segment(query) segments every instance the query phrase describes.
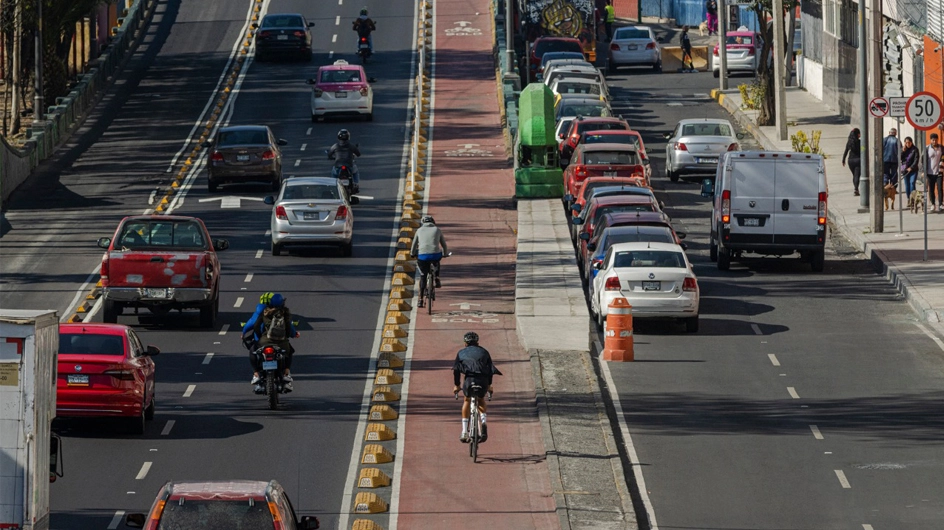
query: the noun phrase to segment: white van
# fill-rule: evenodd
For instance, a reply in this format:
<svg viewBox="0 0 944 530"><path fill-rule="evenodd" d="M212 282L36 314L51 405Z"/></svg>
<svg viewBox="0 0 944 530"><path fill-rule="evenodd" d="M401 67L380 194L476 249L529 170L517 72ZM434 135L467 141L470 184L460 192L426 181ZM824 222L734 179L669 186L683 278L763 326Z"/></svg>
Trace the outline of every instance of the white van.
<svg viewBox="0 0 944 530"><path fill-rule="evenodd" d="M738 259L745 253L764 255L784 256L799 252L801 259L810 261L813 272L822 271L824 266L827 214L827 187L824 160L821 155L794 152L750 151L725 152L720 159L714 183L706 181L703 188L703 195L713 197L710 237L710 259L717 262L719 270L729 270L731 259Z"/></svg>

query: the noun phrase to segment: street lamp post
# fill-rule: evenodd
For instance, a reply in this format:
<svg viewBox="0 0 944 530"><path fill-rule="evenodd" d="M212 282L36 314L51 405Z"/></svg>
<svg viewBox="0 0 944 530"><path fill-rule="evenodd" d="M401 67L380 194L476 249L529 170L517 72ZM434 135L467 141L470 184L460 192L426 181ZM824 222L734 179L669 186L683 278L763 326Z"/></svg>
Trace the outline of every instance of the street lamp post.
<svg viewBox="0 0 944 530"><path fill-rule="evenodd" d="M36 26L34 46L35 63L34 96L34 123L40 123L45 113L44 108L43 85L43 56L42 15L42 0L36 0Z"/></svg>

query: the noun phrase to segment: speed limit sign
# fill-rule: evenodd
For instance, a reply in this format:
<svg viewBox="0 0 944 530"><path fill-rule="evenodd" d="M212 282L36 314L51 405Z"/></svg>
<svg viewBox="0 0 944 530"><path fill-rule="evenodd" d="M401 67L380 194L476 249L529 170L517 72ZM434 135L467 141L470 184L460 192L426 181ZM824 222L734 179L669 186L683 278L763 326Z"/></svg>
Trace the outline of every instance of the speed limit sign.
<svg viewBox="0 0 944 530"><path fill-rule="evenodd" d="M918 92L909 99L906 106L906 117L909 123L915 128L919 130L929 130L934 128L942 121L942 104L935 94L928 92Z"/></svg>

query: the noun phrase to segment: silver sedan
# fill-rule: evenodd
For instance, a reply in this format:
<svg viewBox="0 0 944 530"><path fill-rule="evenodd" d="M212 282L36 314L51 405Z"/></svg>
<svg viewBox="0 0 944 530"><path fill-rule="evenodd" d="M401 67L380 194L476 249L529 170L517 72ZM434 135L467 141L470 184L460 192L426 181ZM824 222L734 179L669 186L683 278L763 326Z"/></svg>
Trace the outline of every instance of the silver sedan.
<svg viewBox="0 0 944 530"><path fill-rule="evenodd" d="M271 220L271 249L272 255L278 256L284 247L290 245L338 245L343 256L350 256L352 252L353 224L354 220L350 200L339 180L332 177L299 177L285 180L278 197L269 196L264 199L265 203L273 206Z"/></svg>
<svg viewBox="0 0 944 530"><path fill-rule="evenodd" d="M739 150L738 140L743 138L743 134L735 132L733 125L726 119L686 119L679 122L673 131L664 135L667 141L665 174L672 182L676 182L681 175L715 174L720 156L725 152Z"/></svg>

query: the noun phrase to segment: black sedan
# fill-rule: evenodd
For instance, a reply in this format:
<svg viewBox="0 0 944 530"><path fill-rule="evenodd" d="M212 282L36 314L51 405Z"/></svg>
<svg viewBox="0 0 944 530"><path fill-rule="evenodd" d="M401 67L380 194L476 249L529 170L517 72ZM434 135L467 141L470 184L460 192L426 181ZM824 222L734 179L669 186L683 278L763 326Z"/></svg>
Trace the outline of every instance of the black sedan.
<svg viewBox="0 0 944 530"><path fill-rule="evenodd" d="M268 126L259 125L223 127L219 130L214 138L207 141L204 146L211 149L208 156L208 192L215 192L221 183L254 182L268 183L273 191L279 190L282 182L282 158L280 147L288 144L284 139L276 139Z"/></svg>
<svg viewBox="0 0 944 530"><path fill-rule="evenodd" d="M312 61L312 36L309 28L314 27L314 22L308 22L302 14L269 14L262 19L261 24L253 23L252 27L256 29L255 37L256 43L255 58L259 61L264 61L273 57L285 55L299 58L306 61Z"/></svg>

